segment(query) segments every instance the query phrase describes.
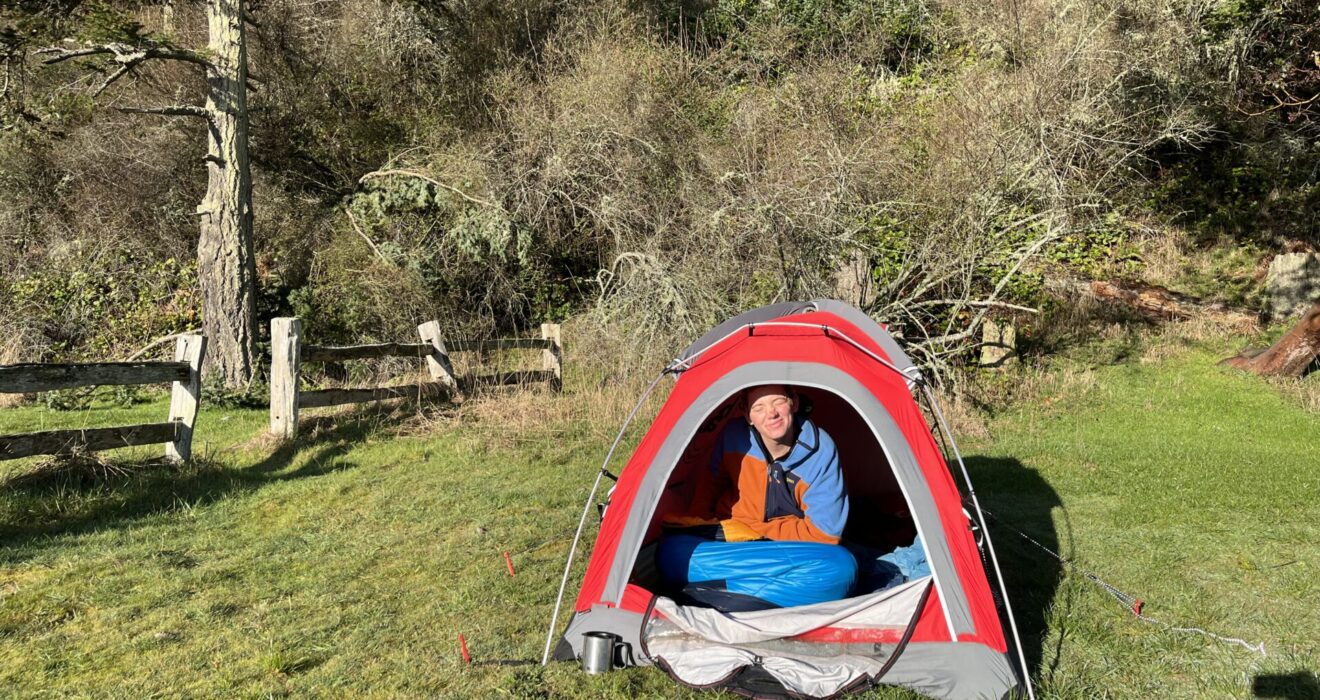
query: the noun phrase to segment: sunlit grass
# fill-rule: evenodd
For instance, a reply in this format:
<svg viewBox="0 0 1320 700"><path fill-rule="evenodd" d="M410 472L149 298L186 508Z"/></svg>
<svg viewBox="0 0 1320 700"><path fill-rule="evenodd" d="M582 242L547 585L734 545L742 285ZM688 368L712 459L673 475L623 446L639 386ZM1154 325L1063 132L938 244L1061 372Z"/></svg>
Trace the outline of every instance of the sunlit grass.
<svg viewBox="0 0 1320 700"><path fill-rule="evenodd" d="M178 469L161 465L100 478L61 473L6 482L0 497L0 686L19 696L570 697L701 697L650 667L589 678L570 664L535 667L575 520L621 411L602 408L609 392L571 382L565 396L531 393L427 414L352 412L306 422L303 439L284 445L259 437L267 419L262 411L204 409L197 436L198 464ZM1001 518L1147 601L1149 615L1266 643L1268 657L1143 625L1077 574L1059 573L1042 554L1001 527L994 533L1046 698L1249 697L1258 677L1294 679L1301 693L1320 662L1317 573L1320 524L1320 422L1263 382L1217 368L1215 353L1191 349L1154 361L1096 368L1094 381L1061 384L1063 393L1002 414L989 423L989 436L965 445L983 504ZM61 414L34 407L0 410L0 432L159 420L166 407L156 404ZM154 446L115 459L129 466L158 455ZM461 663L457 634L466 636L474 664ZM28 461L3 465L5 476L32 466ZM511 553L517 576L507 573L503 552Z"/></svg>

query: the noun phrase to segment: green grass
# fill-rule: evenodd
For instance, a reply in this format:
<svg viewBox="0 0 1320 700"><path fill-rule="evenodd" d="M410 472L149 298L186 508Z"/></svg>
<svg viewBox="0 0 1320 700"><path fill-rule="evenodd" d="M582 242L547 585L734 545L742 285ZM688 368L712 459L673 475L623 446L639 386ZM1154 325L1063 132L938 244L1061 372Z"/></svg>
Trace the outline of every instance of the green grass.
<svg viewBox="0 0 1320 700"><path fill-rule="evenodd" d="M204 410L197 436L198 465L180 469L162 466L94 477L55 473L10 481L0 489L0 687L16 696L202 697L713 697L681 688L650 667L588 678L571 664L505 664L539 657L569 538L611 430L576 419L525 421L517 432L490 418L448 419L420 426L412 417L354 413L315 423L301 441L281 446L259 438L267 418L258 410ZM990 425L993 438L964 443L983 504L1003 520L1064 551L1112 583L1147 600L1148 612L1161 620L1266 642L1268 658L1186 635L1172 635L1135 620L1082 577L1059 569L1004 529L994 531L1045 698L1251 697L1253 684L1306 698L1320 664L1319 562L1320 558L1320 422L1256 380L1213 367L1214 351L1189 350L1159 363L1101 367L1089 387L1000 415ZM97 408L72 414L27 407L0 411L0 433L159 420L166 408L159 402L127 409ZM574 415L570 394L542 402L543 415ZM460 663L458 633L465 634L475 664ZM130 451L124 465L158 454L155 447ZM32 468L27 462L0 464L0 476ZM518 576L508 576L502 555L511 553Z"/></svg>
<svg viewBox="0 0 1320 700"><path fill-rule="evenodd" d="M1091 381L1061 384L1060 390L1000 417L992 427L993 438L972 443L974 477L983 504L1002 519L1057 549L1108 582L1146 601L1145 614L1168 623L1266 643L1266 658L1198 636L1172 633L1139 622L1084 577L1068 571L1054 588L1059 568L1018 536L1000 528L995 537L1031 637L1025 646L1043 649L1040 681L1046 695L1065 697L1251 697L1253 684L1290 693L1260 697L1316 697L1320 690L1311 674L1320 668L1320 463L1320 418L1291 404L1263 382L1214 365L1226 353L1218 347L1186 351L1152 365L1135 362L1096 369Z"/></svg>

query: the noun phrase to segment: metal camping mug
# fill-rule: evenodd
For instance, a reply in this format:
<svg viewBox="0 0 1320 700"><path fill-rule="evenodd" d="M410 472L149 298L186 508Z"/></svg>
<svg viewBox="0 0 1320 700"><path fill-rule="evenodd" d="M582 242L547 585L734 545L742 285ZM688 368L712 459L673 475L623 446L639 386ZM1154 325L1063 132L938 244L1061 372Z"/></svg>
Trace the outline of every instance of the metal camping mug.
<svg viewBox="0 0 1320 700"><path fill-rule="evenodd" d="M584 634L584 641L581 659L583 670L589 674L598 674L608 672L613 668L615 659L615 649L620 640L619 636L612 633L600 631L591 631Z"/></svg>

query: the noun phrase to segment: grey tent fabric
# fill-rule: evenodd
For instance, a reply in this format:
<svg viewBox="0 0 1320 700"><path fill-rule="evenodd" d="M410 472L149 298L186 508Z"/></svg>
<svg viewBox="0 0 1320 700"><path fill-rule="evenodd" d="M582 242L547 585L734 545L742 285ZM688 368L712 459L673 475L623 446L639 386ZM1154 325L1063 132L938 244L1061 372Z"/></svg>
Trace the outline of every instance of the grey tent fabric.
<svg viewBox="0 0 1320 700"><path fill-rule="evenodd" d="M706 333L686 348L678 357L679 365L692 359L709 347L740 328L796 314L818 311L834 314L853 324L878 344L898 370L912 377L916 371L915 365L890 334L870 317L852 305L834 299L820 299L804 302L798 301L776 303L748 311L725 321Z"/></svg>
<svg viewBox="0 0 1320 700"><path fill-rule="evenodd" d="M556 659L577 658L581 656L583 641L583 633L591 631L609 632L619 636L621 641L632 651L632 662L636 665L651 665L650 659L641 654L641 636L644 617L640 614L632 611L602 606L596 606L589 610L578 612L573 615L563 635L561 645L562 651L556 650Z"/></svg>
<svg viewBox="0 0 1320 700"><path fill-rule="evenodd" d="M792 314L815 310L813 302L783 302L753 309L738 315L725 321L706 333L686 348L679 356L680 361L689 360L731 333L748 325L768 321Z"/></svg>
<svg viewBox="0 0 1320 700"><path fill-rule="evenodd" d="M1008 657L980 644L951 642L937 643L914 643L905 645L881 678L884 684L903 686L942 700L1000 700L1017 687L1017 680ZM590 631L606 631L618 635L630 651L629 660L635 665L652 665L654 660L644 654L641 636L646 619L641 613L599 606L591 610L577 613L571 619L556 658L567 660L581 656L583 633ZM790 652L782 653L782 659L774 665L777 676L792 683L795 676L802 690L825 690L825 686L816 688L804 669L811 665L821 670L820 659ZM735 665L752 663L761 655L741 649L718 653L706 644L697 649L709 657L712 664L727 664L726 669ZM877 669L872 661L852 659L853 667L830 663L825 678L835 677L847 670L849 681L855 680L859 669L873 674ZM667 652L672 656L682 640L656 643L653 639L649 644L652 652L659 656ZM691 681L701 681L701 676L690 676Z"/></svg>
<svg viewBox="0 0 1320 700"><path fill-rule="evenodd" d="M887 684L903 686L931 697L943 700L1002 700L1019 687L1016 675L1008 656L980 644L951 642L947 643L909 643L886 673L883 680Z"/></svg>
<svg viewBox="0 0 1320 700"><path fill-rule="evenodd" d="M917 607L923 600L931 581L924 577L895 587L860 596L789 608L727 613L709 608L683 606L665 597L658 598L654 609L681 632L697 636L706 641L733 644L753 644L786 638L828 626L906 628L917 612Z"/></svg>

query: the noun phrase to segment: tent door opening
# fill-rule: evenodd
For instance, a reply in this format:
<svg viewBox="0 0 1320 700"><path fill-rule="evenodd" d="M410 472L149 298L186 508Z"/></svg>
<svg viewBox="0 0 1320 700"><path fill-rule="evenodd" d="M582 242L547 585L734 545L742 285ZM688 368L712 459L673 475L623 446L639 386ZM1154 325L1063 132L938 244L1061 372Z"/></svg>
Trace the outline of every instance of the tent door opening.
<svg viewBox="0 0 1320 700"><path fill-rule="evenodd" d="M917 538L917 526L884 451L869 425L844 399L829 391L812 387L794 386L810 419L834 438L850 504L843 539L855 553L864 552L872 556L913 545ZM654 593L664 593L664 584L655 561L656 544L664 533L661 520L667 514L685 512L692 502L699 472L710 468L710 456L724 428L732 421L742 421L740 394L735 394L724 401L705 419L673 469L648 525L643 545L635 561L630 582ZM873 590L860 589L854 594L866 594Z"/></svg>

